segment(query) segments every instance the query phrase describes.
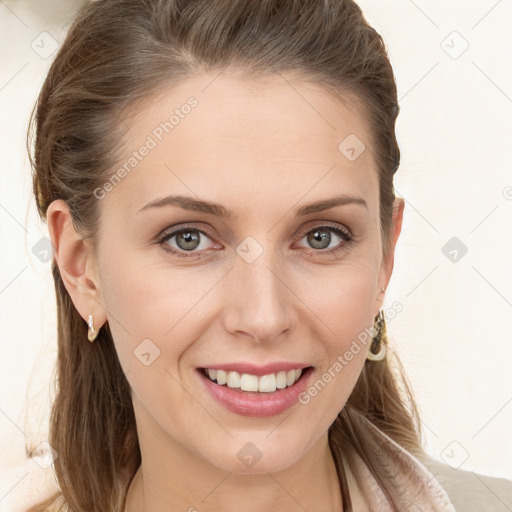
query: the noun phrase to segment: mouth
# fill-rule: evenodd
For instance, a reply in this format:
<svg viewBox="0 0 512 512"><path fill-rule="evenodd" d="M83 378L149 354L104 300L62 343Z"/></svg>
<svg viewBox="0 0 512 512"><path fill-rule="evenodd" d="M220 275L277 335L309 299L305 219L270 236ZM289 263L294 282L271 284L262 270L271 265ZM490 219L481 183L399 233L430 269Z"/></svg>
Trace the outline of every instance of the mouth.
<svg viewBox="0 0 512 512"><path fill-rule="evenodd" d="M196 368L199 378L206 391L206 395L230 412L240 415L254 417L261 417L274 416L282 413L299 402L299 398L311 381L314 370L312 366L303 366L305 367L278 371L274 373L261 375L242 373L212 368Z"/></svg>
<svg viewBox="0 0 512 512"><path fill-rule="evenodd" d="M275 393L293 386L302 378L306 371L313 367L308 366L303 368L298 368L271 373L263 375L259 375L248 373L242 373L235 371L227 371L219 369L207 368L198 368L209 380L220 386L224 386L241 393L261 394L262 393Z"/></svg>

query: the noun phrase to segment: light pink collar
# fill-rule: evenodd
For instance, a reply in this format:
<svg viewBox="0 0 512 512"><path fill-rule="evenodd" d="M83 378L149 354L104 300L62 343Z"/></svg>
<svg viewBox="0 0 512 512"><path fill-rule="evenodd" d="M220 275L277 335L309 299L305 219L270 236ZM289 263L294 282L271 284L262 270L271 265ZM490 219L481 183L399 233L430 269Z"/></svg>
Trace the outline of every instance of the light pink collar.
<svg viewBox="0 0 512 512"><path fill-rule="evenodd" d="M448 496L435 477L420 461L359 413L355 413L360 421L366 424L366 437L364 441L380 467L385 468L386 478L390 483L395 492L399 505L399 509L411 512L456 512ZM371 512L395 512L378 483L362 459L358 455L351 461L350 469L357 481L368 507Z"/></svg>

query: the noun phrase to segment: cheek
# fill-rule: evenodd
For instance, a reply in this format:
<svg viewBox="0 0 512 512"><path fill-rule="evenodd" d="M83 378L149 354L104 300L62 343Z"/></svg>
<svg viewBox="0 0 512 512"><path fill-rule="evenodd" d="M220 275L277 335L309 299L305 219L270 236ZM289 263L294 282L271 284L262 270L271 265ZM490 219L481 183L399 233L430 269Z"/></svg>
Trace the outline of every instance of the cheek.
<svg viewBox="0 0 512 512"><path fill-rule="evenodd" d="M345 266L339 267L335 273L331 269L323 275L318 273L314 279L304 280L300 295L309 298L305 302L309 312L307 320L312 337L320 340L325 357L317 375L320 380L304 400L304 404L313 399L318 394L324 397L334 412L342 408L356 383L365 362L367 349L371 338L371 328L374 323L374 314L376 305L376 285L378 277L376 266L361 262L348 262Z"/></svg>
<svg viewBox="0 0 512 512"><path fill-rule="evenodd" d="M196 338L193 330L197 321L194 306L205 292L202 285L191 286L191 276L175 270L171 272L167 269L150 270L136 259L124 258L118 261L113 257L103 259L100 276L105 305L107 309L109 324L119 360L133 393L139 398L138 403L162 425L172 429L171 412L181 410L185 417L189 414L197 414L188 394L183 392L183 381L178 364L183 354Z"/></svg>
<svg viewBox="0 0 512 512"><path fill-rule="evenodd" d="M134 366L138 368L141 362L138 358L141 353L149 352L156 366L178 372L178 363L182 355L193 342L200 336L206 316L204 310L207 303L205 299L213 290L218 282L218 273L197 268L188 268L157 264L151 268L139 258L126 256L118 259L113 255L108 255L101 261L100 276L103 298L119 358L124 369L128 371Z"/></svg>
<svg viewBox="0 0 512 512"><path fill-rule="evenodd" d="M323 329L330 351L344 350L347 345L362 331L373 324L376 305L378 274L377 266L374 262L356 261L347 260L337 267L316 269L314 274L301 277L297 295L305 298L304 302L308 309L313 313L312 318L316 318L316 325L323 325Z"/></svg>

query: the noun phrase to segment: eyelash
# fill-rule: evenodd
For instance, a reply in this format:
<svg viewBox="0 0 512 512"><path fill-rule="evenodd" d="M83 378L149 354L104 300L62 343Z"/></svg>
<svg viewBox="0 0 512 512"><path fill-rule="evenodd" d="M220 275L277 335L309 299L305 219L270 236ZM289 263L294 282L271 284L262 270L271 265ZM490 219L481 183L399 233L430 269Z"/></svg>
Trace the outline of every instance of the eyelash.
<svg viewBox="0 0 512 512"><path fill-rule="evenodd" d="M193 231L201 233L211 239L212 235L205 230L192 226L186 226L186 225L172 231L165 233L158 237L157 242L165 252L171 253L179 257L207 257L206 251L192 251L188 254L184 251L179 251L169 246L166 242L178 234L187 231ZM307 235L316 230L330 230L344 240L343 244L330 249L318 250L310 249L306 249L308 252L323 255L331 255L346 250L354 240L354 237L347 231L335 225L321 224L301 234L299 241Z"/></svg>

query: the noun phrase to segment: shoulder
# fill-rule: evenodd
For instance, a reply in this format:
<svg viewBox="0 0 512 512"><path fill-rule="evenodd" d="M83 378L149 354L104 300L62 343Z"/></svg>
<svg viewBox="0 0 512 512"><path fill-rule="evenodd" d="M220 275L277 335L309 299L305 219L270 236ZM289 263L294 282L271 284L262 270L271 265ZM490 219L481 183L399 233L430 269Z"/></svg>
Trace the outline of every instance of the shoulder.
<svg viewBox="0 0 512 512"><path fill-rule="evenodd" d="M482 512L510 512L512 508L512 481L506 479L487 476L470 471L454 468L429 456L425 456L421 462L431 473L443 488L452 502L457 512Z"/></svg>

